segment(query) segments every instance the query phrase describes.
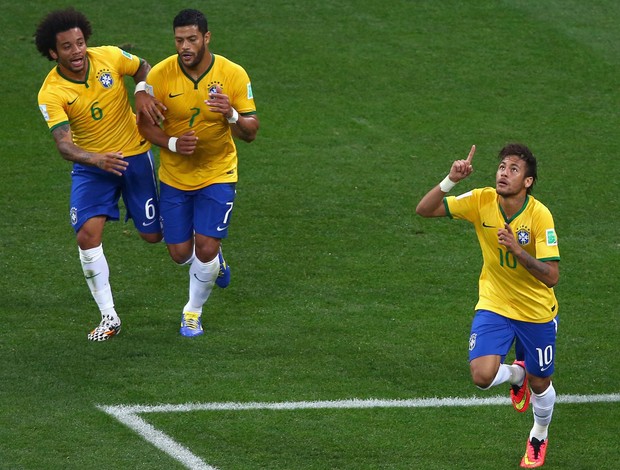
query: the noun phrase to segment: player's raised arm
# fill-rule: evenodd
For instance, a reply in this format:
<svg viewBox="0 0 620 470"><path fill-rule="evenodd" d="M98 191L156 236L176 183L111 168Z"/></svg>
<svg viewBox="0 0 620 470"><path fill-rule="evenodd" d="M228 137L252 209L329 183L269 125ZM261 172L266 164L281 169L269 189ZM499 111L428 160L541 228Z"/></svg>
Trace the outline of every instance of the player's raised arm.
<svg viewBox="0 0 620 470"><path fill-rule="evenodd" d="M473 170L472 161L476 148L473 144L466 159L460 160L456 160L452 165L449 174L438 185L434 187L421 199L416 208L416 213L424 217L436 217L445 216L446 212L443 203L443 198L457 183L471 174Z"/></svg>

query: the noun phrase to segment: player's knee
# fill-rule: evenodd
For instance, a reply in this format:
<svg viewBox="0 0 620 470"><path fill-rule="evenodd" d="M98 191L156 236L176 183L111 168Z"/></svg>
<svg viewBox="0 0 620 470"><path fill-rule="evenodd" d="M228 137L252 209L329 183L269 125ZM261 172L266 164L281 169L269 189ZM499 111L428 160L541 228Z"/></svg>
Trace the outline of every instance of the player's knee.
<svg viewBox="0 0 620 470"><path fill-rule="evenodd" d="M162 241L163 237L161 233L140 233L141 238L148 243L157 243Z"/></svg>
<svg viewBox="0 0 620 470"><path fill-rule="evenodd" d="M480 389L485 390L489 388L493 382L496 373L492 373L489 371L478 368L471 368L471 374L473 383Z"/></svg>
<svg viewBox="0 0 620 470"><path fill-rule="evenodd" d="M530 375L529 378L530 387L534 393L539 394L544 393L548 389L551 384L551 377L539 377Z"/></svg>

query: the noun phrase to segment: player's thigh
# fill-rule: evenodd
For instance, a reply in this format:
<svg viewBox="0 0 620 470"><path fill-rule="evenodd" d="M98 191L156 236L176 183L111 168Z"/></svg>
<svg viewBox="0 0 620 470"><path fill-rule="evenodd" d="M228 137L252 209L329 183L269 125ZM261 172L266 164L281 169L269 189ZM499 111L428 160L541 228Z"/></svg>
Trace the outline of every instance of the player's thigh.
<svg viewBox="0 0 620 470"><path fill-rule="evenodd" d="M186 242L193 239L194 229L194 204L196 191L186 191L177 189L162 182L160 185L160 212L165 242L170 245L184 244Z"/></svg>
<svg viewBox="0 0 620 470"><path fill-rule="evenodd" d="M532 375L538 377L548 377L553 374L555 361L557 329L559 321L559 315L552 320L545 323L534 323L513 321L517 337L522 346L525 364L527 372Z"/></svg>
<svg viewBox="0 0 620 470"><path fill-rule="evenodd" d="M139 232L149 234L161 232L160 219L159 198L152 155L150 151L141 154L127 158L129 165L124 174L123 180L124 182L122 195L127 211L127 217L132 219L136 228Z"/></svg>
<svg viewBox="0 0 620 470"><path fill-rule="evenodd" d="M490 311L484 310L478 310L475 314L471 327L469 343L469 360L471 361L479 357L486 356L499 356L503 362L515 338L515 334L510 322L507 318Z"/></svg>
<svg viewBox="0 0 620 470"><path fill-rule="evenodd" d="M70 221L76 233L80 231L85 222L94 217L103 216L108 220L119 220L119 211L118 202L121 192L121 178L98 169L75 164L72 173L72 183L70 199Z"/></svg>
<svg viewBox="0 0 620 470"><path fill-rule="evenodd" d="M194 208L194 220L196 233L209 237L219 239L226 238L228 233L228 228L231 221L236 191L235 190L235 184L229 183L212 184L204 188L199 191Z"/></svg>

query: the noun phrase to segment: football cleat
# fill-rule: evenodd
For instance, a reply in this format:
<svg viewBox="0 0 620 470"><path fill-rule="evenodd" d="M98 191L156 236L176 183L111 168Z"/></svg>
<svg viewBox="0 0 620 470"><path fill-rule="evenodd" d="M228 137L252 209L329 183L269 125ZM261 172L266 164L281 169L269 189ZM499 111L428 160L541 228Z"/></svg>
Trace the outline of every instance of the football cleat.
<svg viewBox="0 0 620 470"><path fill-rule="evenodd" d="M119 318L117 322L109 316L104 316L101 321L99 325L88 334L88 340L93 341L105 341L116 335L120 333L121 327L121 322Z"/></svg>
<svg viewBox="0 0 620 470"><path fill-rule="evenodd" d="M231 277L231 273L230 266L226 262L223 257L221 246L218 255L220 266L218 276L215 281L216 285L217 285L221 288L225 288L229 285Z"/></svg>
<svg viewBox="0 0 620 470"><path fill-rule="evenodd" d="M187 337L191 337L198 336L203 334L203 329L201 323L201 315L198 313L188 312L184 312L182 318L180 330L180 335Z"/></svg>
<svg viewBox="0 0 620 470"><path fill-rule="evenodd" d="M524 380L522 385L520 387L516 385L511 385L510 395L513 407L517 411L522 413L526 411L529 406L531 393L528 386L527 372L525 373ZM525 372L525 366L524 361L514 361L513 365L516 365L523 368Z"/></svg>
<svg viewBox="0 0 620 470"><path fill-rule="evenodd" d="M520 465L523 468L535 468L543 466L545 459L546 451L547 447L548 439L544 439L541 441L534 437L527 441L526 452L522 459Z"/></svg>

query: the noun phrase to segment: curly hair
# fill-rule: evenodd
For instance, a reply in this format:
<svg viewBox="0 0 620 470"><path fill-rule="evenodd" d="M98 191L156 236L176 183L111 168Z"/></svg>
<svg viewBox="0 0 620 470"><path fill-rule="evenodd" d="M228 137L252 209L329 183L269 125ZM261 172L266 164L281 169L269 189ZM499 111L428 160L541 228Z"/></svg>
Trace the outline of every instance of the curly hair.
<svg viewBox="0 0 620 470"><path fill-rule="evenodd" d="M537 162L536 158L527 146L519 143L511 143L503 147L499 152L498 157L500 161L509 156L516 156L526 163L526 177L532 177L533 179L532 185L527 189L527 193L531 194L532 189L538 178L537 171Z"/></svg>
<svg viewBox="0 0 620 470"><path fill-rule="evenodd" d="M203 13L198 10L192 9L186 9L179 12L173 21L173 29L178 27L189 26L197 26L199 30L204 36L208 31L208 24L207 19Z"/></svg>
<svg viewBox="0 0 620 470"><path fill-rule="evenodd" d="M74 28L78 28L82 31L85 41L87 42L92 33L92 28L90 23L84 14L71 7L66 9L53 11L49 13L42 19L37 28L34 36L37 49L42 55L52 61L55 59L50 55L50 50L57 51L56 47L57 34L67 31Z"/></svg>

